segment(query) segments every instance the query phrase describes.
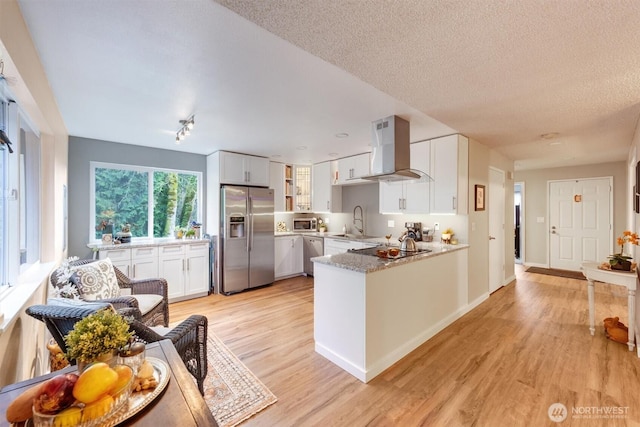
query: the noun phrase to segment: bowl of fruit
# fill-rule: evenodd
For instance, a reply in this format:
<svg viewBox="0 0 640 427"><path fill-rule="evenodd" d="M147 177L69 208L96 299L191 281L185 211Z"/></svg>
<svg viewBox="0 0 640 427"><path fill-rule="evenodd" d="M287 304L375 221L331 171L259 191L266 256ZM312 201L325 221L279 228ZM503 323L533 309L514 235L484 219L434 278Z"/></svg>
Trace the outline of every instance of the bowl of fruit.
<svg viewBox="0 0 640 427"><path fill-rule="evenodd" d="M107 363L99 362L89 366L79 375L72 373L58 375L25 392L14 401L7 410L7 419L12 405L15 405L14 410L21 410L27 418L31 418L35 427L88 427L99 426L120 410L128 400L131 393L134 376L132 368L125 365L116 365L112 368ZM31 415L26 411L29 404Z"/></svg>

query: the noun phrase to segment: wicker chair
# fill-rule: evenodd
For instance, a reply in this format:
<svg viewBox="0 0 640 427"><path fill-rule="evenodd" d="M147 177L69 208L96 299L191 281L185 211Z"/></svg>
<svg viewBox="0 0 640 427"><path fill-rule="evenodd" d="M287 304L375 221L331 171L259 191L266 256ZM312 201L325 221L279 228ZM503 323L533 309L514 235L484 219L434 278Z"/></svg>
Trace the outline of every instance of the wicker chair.
<svg viewBox="0 0 640 427"><path fill-rule="evenodd" d="M114 308L119 309L127 307L140 309L142 313L142 322L149 326L156 326L160 325L167 326L169 321L168 286L167 281L161 278L143 279L134 280L129 278L116 267L113 266L117 278L118 284L121 289L129 289L131 292L131 296L122 296L98 301L112 304ZM162 299L153 305L146 307L146 303L141 304L140 302L145 300L145 295L160 295ZM58 276L61 269L60 268L51 273L50 280L52 286L59 287ZM96 261L92 259L84 259L70 262L69 265L73 267L87 264Z"/></svg>
<svg viewBox="0 0 640 427"><path fill-rule="evenodd" d="M138 320L130 320L130 327L140 341L150 343L166 339L170 339L184 363L187 369L195 378L200 391L204 396L204 381L207 375L208 370L207 365L207 346L208 318L202 315L192 315L173 328L150 328Z"/></svg>
<svg viewBox="0 0 640 427"><path fill-rule="evenodd" d="M172 329L159 327L151 328L140 321L141 317L139 310L128 308L118 311L127 317L130 324L130 329L135 333L139 340L148 343L167 339L171 340L187 369L195 378L200 392L204 395L204 383L207 373L207 343L208 319L201 315L192 315ZM25 313L43 322L65 354L67 350L64 338L73 328L77 321L105 307L109 307L108 303L90 303L84 306L73 307L49 305L35 305L27 308ZM73 365L76 361L70 361Z"/></svg>

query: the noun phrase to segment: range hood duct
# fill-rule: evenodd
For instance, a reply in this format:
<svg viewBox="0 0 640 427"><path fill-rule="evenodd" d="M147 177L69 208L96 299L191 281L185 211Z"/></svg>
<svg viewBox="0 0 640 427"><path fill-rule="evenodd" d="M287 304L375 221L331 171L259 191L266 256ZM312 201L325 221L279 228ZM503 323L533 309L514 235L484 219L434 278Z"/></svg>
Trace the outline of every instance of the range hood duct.
<svg viewBox="0 0 640 427"><path fill-rule="evenodd" d="M398 116L390 116L385 118L372 122L372 132L371 175L362 177L367 180L388 182L399 181L432 181L431 177L422 171L411 169L410 164L410 123Z"/></svg>

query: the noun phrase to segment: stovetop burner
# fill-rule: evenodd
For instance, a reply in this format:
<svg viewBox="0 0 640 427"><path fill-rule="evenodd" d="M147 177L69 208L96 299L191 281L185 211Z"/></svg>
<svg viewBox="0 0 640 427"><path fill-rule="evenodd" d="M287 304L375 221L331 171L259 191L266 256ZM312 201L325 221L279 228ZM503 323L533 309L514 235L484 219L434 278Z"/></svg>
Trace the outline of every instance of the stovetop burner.
<svg viewBox="0 0 640 427"><path fill-rule="evenodd" d="M380 250L388 251L392 247L386 246L377 246L377 247L358 249L349 249L348 252L353 253L391 259L396 259L413 256L425 253L431 252L431 249L419 249L416 251L399 251L397 256L393 256L389 255L385 257L380 257L377 252Z"/></svg>

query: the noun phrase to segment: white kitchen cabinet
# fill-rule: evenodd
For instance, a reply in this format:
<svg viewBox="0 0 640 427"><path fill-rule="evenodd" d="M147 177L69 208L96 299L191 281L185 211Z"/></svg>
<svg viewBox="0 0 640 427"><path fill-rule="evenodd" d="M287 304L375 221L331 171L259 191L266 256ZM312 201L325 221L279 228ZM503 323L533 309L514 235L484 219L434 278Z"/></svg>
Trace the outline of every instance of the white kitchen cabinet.
<svg viewBox="0 0 640 427"><path fill-rule="evenodd" d="M294 185L295 190L294 209L297 212L306 212L311 211L311 202L312 170L311 166L305 165L294 165L294 174L295 178Z"/></svg>
<svg viewBox="0 0 640 427"><path fill-rule="evenodd" d="M159 273L158 266L158 248L154 246L147 247L131 248L131 278L136 279L157 278Z"/></svg>
<svg viewBox="0 0 640 427"><path fill-rule="evenodd" d="M404 213L427 214L430 212L430 184L426 178L419 180L410 180L390 182L381 181L379 184L379 209L380 213ZM410 164L411 168L429 174L430 168L430 141L423 141L410 145Z"/></svg>
<svg viewBox="0 0 640 427"><path fill-rule="evenodd" d="M337 160L337 170L338 172L337 177L334 177L333 185L348 185L371 182L369 181L358 179L364 176L370 175L370 152L357 155L343 158Z"/></svg>
<svg viewBox="0 0 640 427"><path fill-rule="evenodd" d="M218 155L219 167L219 179L221 184L251 185L268 187L270 183L269 178L270 167L269 160L266 158L230 152L218 151L211 156Z"/></svg>
<svg viewBox="0 0 640 427"><path fill-rule="evenodd" d="M158 277L158 256L157 247L153 246L148 247L128 248L100 249L99 256L100 259L110 258L112 264L128 277L132 279L141 279L154 278Z"/></svg>
<svg viewBox="0 0 640 427"><path fill-rule="evenodd" d="M431 165L430 174L433 179L430 186L430 214L468 214L468 140L465 136L457 134L431 140Z"/></svg>
<svg viewBox="0 0 640 427"><path fill-rule="evenodd" d="M303 273L303 240L302 236L296 235L280 236L275 237L274 242L275 274L275 279L280 279L293 276L298 275Z"/></svg>
<svg viewBox="0 0 640 427"><path fill-rule="evenodd" d="M167 280L168 284L168 294L169 302L173 302L196 297L208 295L209 279L209 242L193 242L191 243L186 243L167 245L159 247L159 276Z"/></svg>
<svg viewBox="0 0 640 427"><path fill-rule="evenodd" d="M210 270L209 261L209 242L198 242L196 243L189 243L185 245L186 249L185 254L186 263L185 282L185 296L195 297L207 295L209 290L209 274Z"/></svg>
<svg viewBox="0 0 640 427"><path fill-rule="evenodd" d="M159 276L165 279L168 284L168 296L170 303L179 298L182 298L185 294L185 247L181 244L169 245L160 247L159 258Z"/></svg>
<svg viewBox="0 0 640 427"><path fill-rule="evenodd" d="M131 248L115 248L113 249L100 249L99 254L99 259L103 259L108 258L111 260L112 264L128 277L130 277L131 273Z"/></svg>
<svg viewBox="0 0 640 427"><path fill-rule="evenodd" d="M342 208L342 186L332 186L332 180L337 170L337 161L328 161L313 165L312 170L312 182L313 186L312 195L312 208L314 212L330 213L337 212L341 212Z"/></svg>
<svg viewBox="0 0 640 427"><path fill-rule="evenodd" d="M285 212L287 204L286 201L285 196L287 189L287 181L285 179L285 167L290 166L277 162L270 162L270 183L269 188L274 189L274 212Z"/></svg>

